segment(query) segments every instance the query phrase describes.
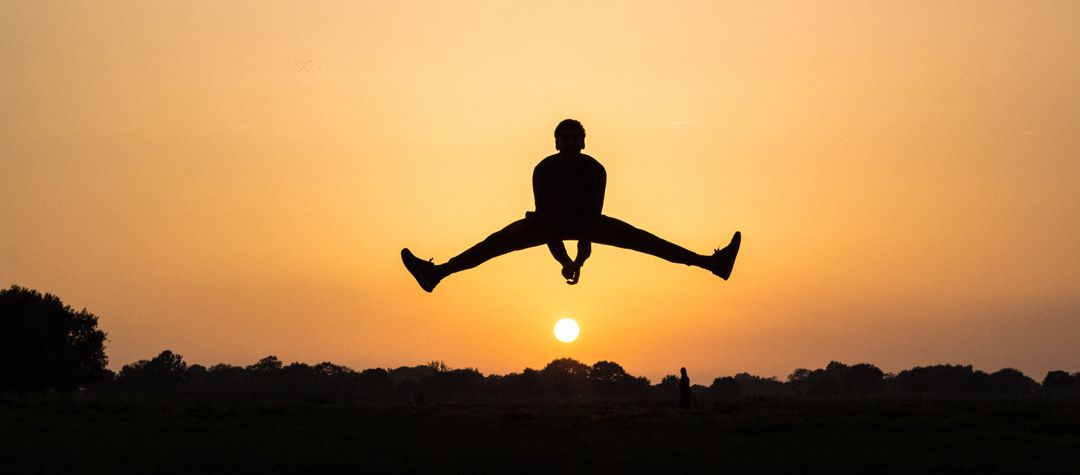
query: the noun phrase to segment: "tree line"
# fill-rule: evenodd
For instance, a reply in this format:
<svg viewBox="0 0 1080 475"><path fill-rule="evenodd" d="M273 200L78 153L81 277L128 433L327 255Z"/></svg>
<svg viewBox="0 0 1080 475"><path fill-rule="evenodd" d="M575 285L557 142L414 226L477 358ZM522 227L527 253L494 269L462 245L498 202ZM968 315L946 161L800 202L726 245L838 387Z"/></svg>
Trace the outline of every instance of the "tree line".
<svg viewBox="0 0 1080 475"><path fill-rule="evenodd" d="M328 362L312 365L296 362L287 365L274 356L268 356L248 366L186 364L181 356L167 350L151 359L139 361L123 367L120 372L92 387L91 391L103 394L210 397L333 399L384 399L425 397L601 397L670 398L678 393L678 377L672 373L653 385L647 378L629 374L617 362L601 361L589 365L570 358L555 359L539 370L529 368L505 375L485 375L473 368L451 369L438 360L424 365L355 370ZM789 396L915 395L964 396L991 396L1080 395L1080 375L1051 370L1041 383L1012 368L986 373L967 365L940 365L916 367L891 375L868 363L850 365L833 361L820 370L797 369L783 381L744 373L716 378L708 385L693 385L693 391L698 398L746 396Z"/></svg>
<svg viewBox="0 0 1080 475"><path fill-rule="evenodd" d="M484 375L474 368L452 369L437 361L422 365L356 370L329 362L312 365L299 362L287 364L270 355L248 366L187 364L182 356L166 349L155 357L123 366L119 372L109 371L104 350L105 333L97 328L97 317L85 310L76 311L63 304L58 297L16 286L0 291L0 393L80 392L105 396L201 397L212 398L288 398L344 400L365 400L488 397L636 397L671 398L678 394L679 378L672 373L653 385L647 378L629 374L616 362L600 361L590 365L570 358L555 359L539 370L527 368L517 373ZM989 374L967 365L938 365L917 367L890 374L869 363L849 365L835 361L820 369L797 369L784 380L745 373L715 378L709 385L693 385L693 393L700 398L750 396L938 395L943 396L1080 396L1080 374L1052 370L1039 382L1010 367Z"/></svg>

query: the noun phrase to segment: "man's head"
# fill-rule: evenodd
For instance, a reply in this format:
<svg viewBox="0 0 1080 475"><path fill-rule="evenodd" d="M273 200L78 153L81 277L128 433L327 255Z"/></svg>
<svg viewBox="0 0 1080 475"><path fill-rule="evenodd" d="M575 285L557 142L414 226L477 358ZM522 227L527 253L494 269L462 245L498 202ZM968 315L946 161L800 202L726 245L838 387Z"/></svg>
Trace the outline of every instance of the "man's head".
<svg viewBox="0 0 1080 475"><path fill-rule="evenodd" d="M565 119L558 124L555 130L556 149L563 153L579 153L584 147L585 131L581 123L573 119Z"/></svg>

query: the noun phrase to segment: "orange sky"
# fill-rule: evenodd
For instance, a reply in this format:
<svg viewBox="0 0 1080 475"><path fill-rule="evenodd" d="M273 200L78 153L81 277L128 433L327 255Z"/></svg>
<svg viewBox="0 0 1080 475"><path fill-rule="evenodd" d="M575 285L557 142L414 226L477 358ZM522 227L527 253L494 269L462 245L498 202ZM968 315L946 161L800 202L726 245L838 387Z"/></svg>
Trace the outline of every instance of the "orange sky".
<svg viewBox="0 0 1080 475"><path fill-rule="evenodd" d="M822 367L830 360L876 363L888 372L930 363L966 363L988 371L1013 366L1040 380L1049 369L1080 370L1075 348L1080 336L1080 59L1080 2L497 2L0 2L0 282L51 292L100 316L113 368L170 349L194 363L248 364L267 354L312 363L328 360L358 368L419 364L434 359L495 374L541 366L557 357L620 361L629 372L656 379L685 365L697 383L738 371L785 377L795 367ZM735 229L744 232L743 250L731 280L622 250L597 246L578 287L564 285L557 265L542 247L513 254L447 280L431 295L423 293L400 265L401 246L441 262L532 208L531 167L553 151L552 128L566 116L582 120L588 132L587 150L609 170L605 212L700 252L724 245ZM581 339L569 345L555 340L550 329L564 315L581 322Z"/></svg>

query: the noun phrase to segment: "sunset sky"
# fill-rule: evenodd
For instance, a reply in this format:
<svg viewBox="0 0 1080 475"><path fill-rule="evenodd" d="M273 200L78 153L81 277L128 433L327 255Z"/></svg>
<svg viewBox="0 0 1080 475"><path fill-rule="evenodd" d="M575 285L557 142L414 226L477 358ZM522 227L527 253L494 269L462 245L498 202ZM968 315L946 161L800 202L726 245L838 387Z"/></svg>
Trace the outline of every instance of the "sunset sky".
<svg viewBox="0 0 1080 475"><path fill-rule="evenodd" d="M831 360L875 363L887 372L936 363L970 364L987 371L1013 366L1040 380L1050 370L1080 368L1080 1L719 2L518 2L0 1L0 287L16 284L52 293L99 316L113 370L170 348L191 363L247 365L271 353L288 362L331 361L358 369L421 364L433 359L494 374L541 367L556 357L619 361L628 372L656 379L685 365L696 384L741 371L783 378L797 367L821 368ZM588 132L585 151L607 166L606 213L701 253L709 252L741 229L744 244L731 280L625 250L597 246L578 286L567 286L544 247L511 254L445 280L431 295L423 292L400 264L401 247L442 262L532 209L531 169L554 150L553 127L567 116L581 120ZM556 341L551 328L563 316L578 320L582 336L572 344Z"/></svg>

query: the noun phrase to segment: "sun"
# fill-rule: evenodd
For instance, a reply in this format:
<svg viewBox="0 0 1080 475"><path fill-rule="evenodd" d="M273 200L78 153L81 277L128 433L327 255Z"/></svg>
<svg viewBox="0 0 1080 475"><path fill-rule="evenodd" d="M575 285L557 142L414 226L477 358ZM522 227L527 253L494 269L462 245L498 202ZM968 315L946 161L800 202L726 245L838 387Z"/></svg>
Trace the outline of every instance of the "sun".
<svg viewBox="0 0 1080 475"><path fill-rule="evenodd" d="M558 340L569 343L577 339L580 332L579 324L574 320L570 318L563 318L556 323L554 329L554 334Z"/></svg>

